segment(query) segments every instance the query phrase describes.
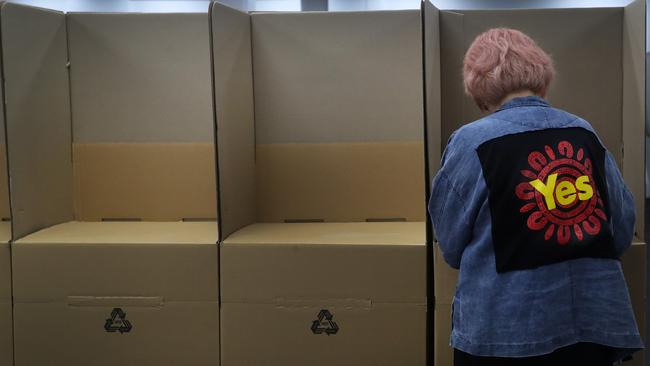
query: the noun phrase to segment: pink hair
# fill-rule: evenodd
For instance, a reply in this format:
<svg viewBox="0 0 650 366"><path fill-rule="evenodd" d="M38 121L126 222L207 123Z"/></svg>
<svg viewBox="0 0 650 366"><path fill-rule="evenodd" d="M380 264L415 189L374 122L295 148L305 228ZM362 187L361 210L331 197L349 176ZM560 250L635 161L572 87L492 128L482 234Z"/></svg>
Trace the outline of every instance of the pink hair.
<svg viewBox="0 0 650 366"><path fill-rule="evenodd" d="M518 30L503 28L495 28L482 33L473 41L464 58L463 74L465 93L472 97L481 110L487 110L489 106L497 106L509 93L528 90L544 98L555 73L553 63L549 55L545 52L529 37Z"/></svg>

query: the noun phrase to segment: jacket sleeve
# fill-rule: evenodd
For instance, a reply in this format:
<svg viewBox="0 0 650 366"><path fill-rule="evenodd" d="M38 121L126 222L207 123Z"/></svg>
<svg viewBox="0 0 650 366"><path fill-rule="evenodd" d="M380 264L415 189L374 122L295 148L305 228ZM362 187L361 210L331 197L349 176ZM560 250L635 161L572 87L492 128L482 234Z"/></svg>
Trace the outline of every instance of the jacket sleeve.
<svg viewBox="0 0 650 366"><path fill-rule="evenodd" d="M607 152L605 166L610 215L612 232L617 255L620 257L631 244L634 236L635 212L634 199L632 194L624 183L622 176L611 153Z"/></svg>
<svg viewBox="0 0 650 366"><path fill-rule="evenodd" d="M456 136L452 135L444 152L440 170L433 180L430 200L428 205L428 209L434 229L435 234L445 261L453 268L459 269L463 251L472 238L475 218L477 214L475 184L477 177L482 178L479 162L474 150L469 148Z"/></svg>

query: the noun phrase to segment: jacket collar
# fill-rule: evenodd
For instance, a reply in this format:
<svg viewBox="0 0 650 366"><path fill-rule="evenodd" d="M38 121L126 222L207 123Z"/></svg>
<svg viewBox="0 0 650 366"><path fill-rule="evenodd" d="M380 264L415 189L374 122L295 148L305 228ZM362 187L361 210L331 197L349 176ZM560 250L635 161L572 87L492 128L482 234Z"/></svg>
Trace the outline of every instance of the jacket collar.
<svg viewBox="0 0 650 366"><path fill-rule="evenodd" d="M520 97L514 98L500 106L495 112L497 112L508 109L518 107L538 106L541 107L550 107L550 105L547 101L540 97L536 96L526 96L524 97Z"/></svg>

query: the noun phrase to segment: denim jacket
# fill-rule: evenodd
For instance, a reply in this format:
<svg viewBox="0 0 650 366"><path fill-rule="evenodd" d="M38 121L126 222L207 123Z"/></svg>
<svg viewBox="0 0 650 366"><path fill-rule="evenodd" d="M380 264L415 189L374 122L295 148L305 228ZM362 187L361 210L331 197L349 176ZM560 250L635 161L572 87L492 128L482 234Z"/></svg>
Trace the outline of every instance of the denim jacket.
<svg viewBox="0 0 650 366"><path fill-rule="evenodd" d="M635 218L633 197L625 185L612 155L605 149L589 123L578 117L552 107L543 99L533 96L512 99L492 114L462 127L452 134L442 158L442 167L434 179L429 208L437 240L446 263L460 271L453 304L451 346L476 356L525 357L545 354L578 342L591 342L615 347L619 359L643 347L632 309L628 291L618 258L631 245Z"/></svg>

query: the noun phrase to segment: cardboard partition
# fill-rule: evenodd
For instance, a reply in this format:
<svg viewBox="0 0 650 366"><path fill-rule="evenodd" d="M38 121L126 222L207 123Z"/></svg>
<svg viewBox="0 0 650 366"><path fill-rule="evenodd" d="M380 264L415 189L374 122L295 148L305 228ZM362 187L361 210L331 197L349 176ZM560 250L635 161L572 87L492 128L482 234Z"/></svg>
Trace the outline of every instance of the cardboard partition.
<svg viewBox="0 0 650 366"><path fill-rule="evenodd" d="M219 359L219 293L213 108L211 99L209 30L207 14L63 14L16 4L5 4L2 14L5 72L12 75L6 86L10 175L19 188L11 191L16 215L12 252L13 268L16 365L122 364L135 365L216 365Z"/></svg>
<svg viewBox="0 0 650 366"><path fill-rule="evenodd" d="M426 300L425 149L421 11L278 13L243 13L216 3L211 8L220 190L222 322L222 364L394 364L419 365L426 363ZM270 338L260 327L283 330Z"/></svg>
<svg viewBox="0 0 650 366"><path fill-rule="evenodd" d="M11 261L9 244L7 239L4 243L0 243L0 365L6 366L13 365L13 327L12 304L11 281Z"/></svg>
<svg viewBox="0 0 650 366"><path fill-rule="evenodd" d="M462 84L462 63L465 51L477 35L491 28L500 26L518 29L529 35L552 56L558 74L550 89L548 99L553 106L583 117L593 125L622 170L627 183L636 198L637 215L636 236L643 240L644 206L644 145L643 138L644 134L645 26L645 2L638 0L623 8L543 9L442 11L440 15L442 86L442 149L453 131L465 124L481 118L480 112L470 97L464 95ZM550 20L555 26L548 27ZM431 159L440 159L433 155Z"/></svg>
<svg viewBox="0 0 650 366"><path fill-rule="evenodd" d="M582 117L591 123L615 158L636 200L637 218L635 243L623 259L623 265L635 308L640 329L645 329L645 317L637 310L645 308L645 290L638 291L634 289L645 288L645 255L638 251L644 251L644 175L645 169L643 145L645 110L644 103L645 1L638 0L623 8L480 10L445 11L439 12L440 58L425 56L425 64L441 64L441 152L452 132L464 124L477 120L482 116L471 98L464 94L462 82L462 61L467 48L478 34L495 27L509 27L518 29L529 35L552 56L558 74L549 92L548 98L552 105ZM451 270L437 253L434 265L436 307L435 322L435 365L451 365L452 350L449 346L449 336L451 329L451 306L457 278L455 271ZM429 149L429 161L440 161L435 149ZM429 163L430 177L435 176L437 165ZM428 120L429 129L438 129L436 123ZM635 362L642 362L644 354L637 354ZM431 5L424 10L435 13ZM426 100L431 107L437 101Z"/></svg>

